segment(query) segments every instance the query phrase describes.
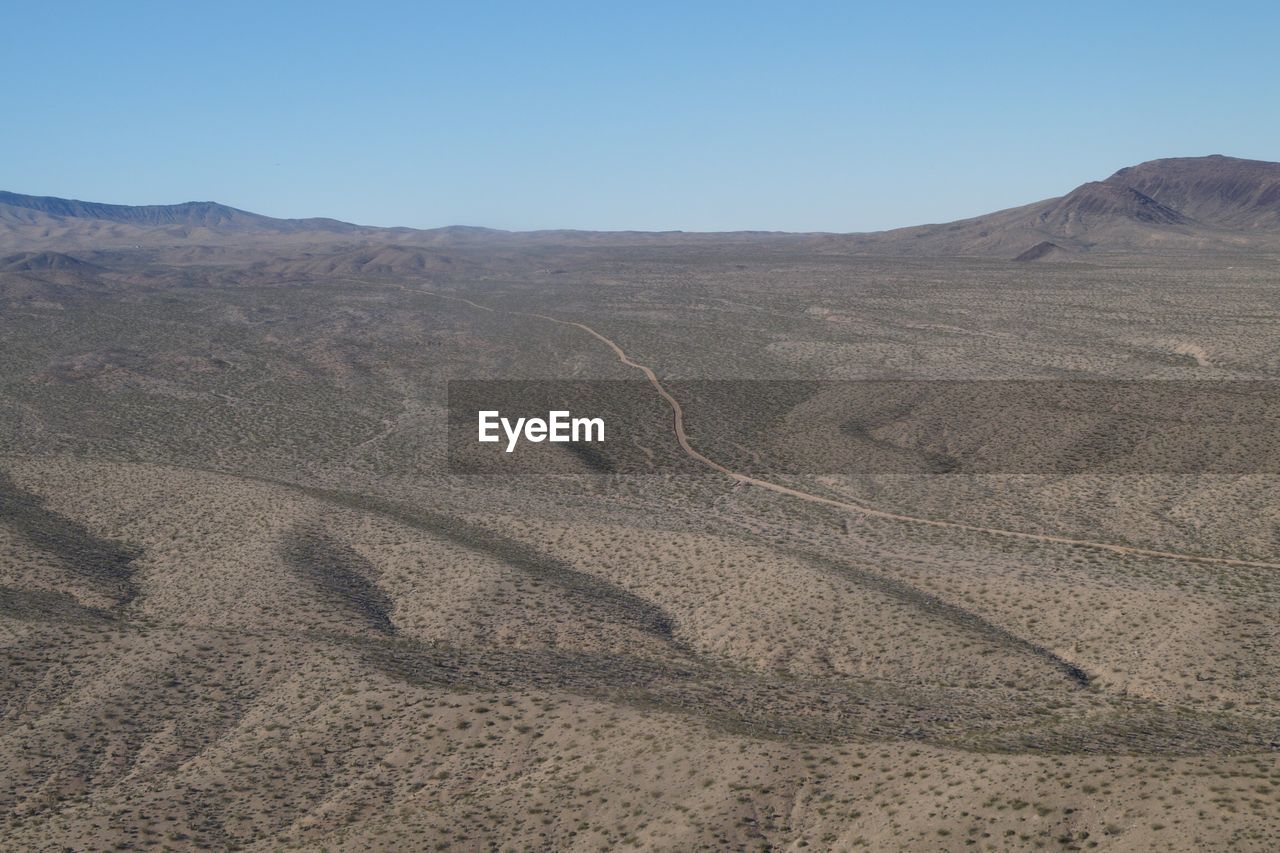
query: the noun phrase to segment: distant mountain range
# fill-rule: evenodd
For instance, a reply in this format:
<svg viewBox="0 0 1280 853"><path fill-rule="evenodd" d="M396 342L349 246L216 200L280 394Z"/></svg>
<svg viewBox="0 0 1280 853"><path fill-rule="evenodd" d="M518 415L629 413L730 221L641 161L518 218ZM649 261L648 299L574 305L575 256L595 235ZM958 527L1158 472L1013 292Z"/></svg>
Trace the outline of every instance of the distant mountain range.
<svg viewBox="0 0 1280 853"><path fill-rule="evenodd" d="M1083 184L1063 196L952 223L914 227L845 238L869 250L913 254L1018 257L1028 260L1063 260L1082 253L1249 247L1272 250L1280 246L1280 163L1215 156L1156 160L1121 169L1105 180Z"/></svg>
<svg viewBox="0 0 1280 853"><path fill-rule="evenodd" d="M998 257L1030 261L1069 261L1092 253L1243 249L1280 251L1280 163L1216 156L1154 160L1120 170L1105 180L1083 184L1063 196L960 221L865 234L790 234L779 232L726 232L722 233L550 231L508 232L484 228L456 227L428 230L365 227L330 219L277 219L210 202L138 206L115 205L0 192L0 250L17 251L143 247L223 246L236 243L282 242L299 245L326 245L331 251L351 254L350 263L425 270L435 263L414 250L489 244L514 247L534 243L577 245L639 245L761 242L799 243L814 251L886 255ZM380 258L379 244L410 249Z"/></svg>

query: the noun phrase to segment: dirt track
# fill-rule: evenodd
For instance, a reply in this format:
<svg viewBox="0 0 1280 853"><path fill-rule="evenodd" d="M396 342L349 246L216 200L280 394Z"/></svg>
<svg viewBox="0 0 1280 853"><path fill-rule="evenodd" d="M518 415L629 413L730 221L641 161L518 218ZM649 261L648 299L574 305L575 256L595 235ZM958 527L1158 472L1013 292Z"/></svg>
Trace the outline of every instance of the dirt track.
<svg viewBox="0 0 1280 853"><path fill-rule="evenodd" d="M684 412L680 403L663 385L653 369L634 360L619 344L587 325L543 314L523 312L509 312L516 315L530 317L561 325L573 327L585 332L609 347L623 364L642 372L658 394L666 401L673 411L675 436L681 448L692 459L739 482L797 499L875 518L932 527L979 533L1023 540L1083 547L1128 555L1240 567L1280 569L1280 563L1174 552L1062 536L996 528L953 521L916 516L879 509L859 502L829 498L735 471L702 454L689 441L684 424ZM463 298L420 290L412 291L462 302L479 309L492 312L497 310Z"/></svg>

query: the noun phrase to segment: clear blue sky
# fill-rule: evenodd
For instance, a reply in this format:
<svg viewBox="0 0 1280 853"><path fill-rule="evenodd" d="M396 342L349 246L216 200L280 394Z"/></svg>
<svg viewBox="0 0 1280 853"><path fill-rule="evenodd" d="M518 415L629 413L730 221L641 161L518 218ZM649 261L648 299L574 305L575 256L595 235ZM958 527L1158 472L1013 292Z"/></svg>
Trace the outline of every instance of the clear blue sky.
<svg viewBox="0 0 1280 853"><path fill-rule="evenodd" d="M752 3L554 3L71 3L7 2L0 107L0 189L132 204L211 199L276 216L326 215L367 224L430 227L458 223L508 228L868 230L952 219L1049 197L1143 159L1216 153L1280 161L1280 3Z"/></svg>

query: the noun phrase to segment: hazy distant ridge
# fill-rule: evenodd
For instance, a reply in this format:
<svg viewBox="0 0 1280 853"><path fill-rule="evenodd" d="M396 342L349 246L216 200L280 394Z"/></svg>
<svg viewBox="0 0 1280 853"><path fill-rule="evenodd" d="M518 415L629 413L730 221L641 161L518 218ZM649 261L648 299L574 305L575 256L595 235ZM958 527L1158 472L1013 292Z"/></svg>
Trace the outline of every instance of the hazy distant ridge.
<svg viewBox="0 0 1280 853"><path fill-rule="evenodd" d="M584 244L641 245L802 241L813 250L892 255L977 256L1059 261L1088 253L1241 248L1280 250L1280 163L1215 156L1160 159L1121 169L1104 180L1085 183L1065 195L964 220L864 234L792 234L762 231L721 233L544 231L516 232L461 226L428 230L365 227L326 218L276 219L214 202L129 206L0 192L0 248L24 251L133 245L160 246L207 245L286 238L293 243L330 244L335 251L352 252L357 247L392 243L421 248L473 245ZM358 250L351 264L395 268L405 259L365 258ZM428 267L419 257L409 266ZM1053 251L1039 250L1047 242Z"/></svg>

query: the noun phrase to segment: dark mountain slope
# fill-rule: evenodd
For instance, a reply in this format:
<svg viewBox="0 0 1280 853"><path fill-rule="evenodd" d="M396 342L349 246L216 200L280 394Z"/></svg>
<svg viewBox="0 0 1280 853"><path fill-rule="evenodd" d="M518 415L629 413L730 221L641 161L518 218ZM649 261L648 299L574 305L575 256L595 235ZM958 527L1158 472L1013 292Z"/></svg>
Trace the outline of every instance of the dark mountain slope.
<svg viewBox="0 0 1280 853"><path fill-rule="evenodd" d="M1280 251L1280 164L1216 156L1157 160L1122 169L1105 180L1083 184L1062 197L955 222L849 236L840 242L845 248L868 253L915 255L958 255L1018 257L1047 242L1064 252L1135 252L1248 248Z"/></svg>
<svg viewBox="0 0 1280 853"><path fill-rule="evenodd" d="M1023 262L1044 261L1056 261L1070 258L1070 254L1057 245L1049 241L1042 241L1014 258L1015 261Z"/></svg>
<svg viewBox="0 0 1280 853"><path fill-rule="evenodd" d="M189 202L171 205L153 205L135 206L97 203L51 197L30 196L0 191L0 205L41 214L58 219L91 219L144 227L171 226L218 229L224 231L262 231L280 233L294 233L302 231L320 231L333 233L352 234L365 230L355 225L325 218L297 219L278 219L248 212L213 202Z"/></svg>
<svg viewBox="0 0 1280 853"><path fill-rule="evenodd" d="M1098 224L1105 226L1114 218L1154 225L1190 225L1192 220L1177 210L1167 206L1131 187L1103 182L1090 182L1079 187L1050 206L1038 215L1041 225L1069 234L1075 231L1086 231Z"/></svg>
<svg viewBox="0 0 1280 853"><path fill-rule="evenodd" d="M1176 158L1152 161L1120 170L1104 183L1132 188L1202 224L1242 230L1280 230L1280 163L1248 160L1214 155L1200 158Z"/></svg>
<svg viewBox="0 0 1280 853"><path fill-rule="evenodd" d="M19 272L32 272L54 270L69 271L86 274L91 274L105 271L101 267L58 252L44 251L42 252L20 252L0 258L0 271Z"/></svg>

